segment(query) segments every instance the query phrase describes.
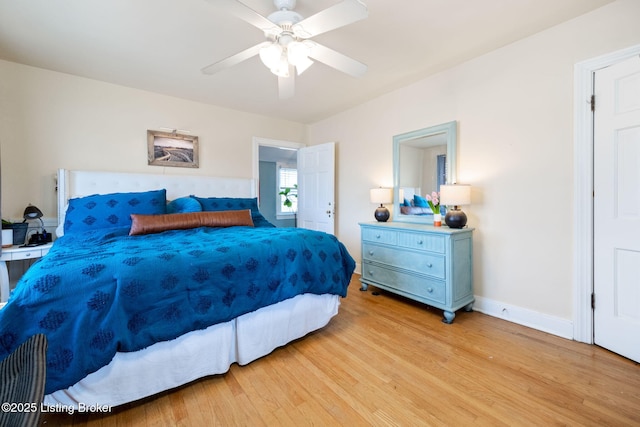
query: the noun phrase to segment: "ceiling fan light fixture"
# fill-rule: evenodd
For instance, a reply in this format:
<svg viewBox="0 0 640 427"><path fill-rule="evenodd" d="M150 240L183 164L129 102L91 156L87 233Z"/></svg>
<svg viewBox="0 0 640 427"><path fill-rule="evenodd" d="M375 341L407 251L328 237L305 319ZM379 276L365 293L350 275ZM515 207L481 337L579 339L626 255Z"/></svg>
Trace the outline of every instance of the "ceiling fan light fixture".
<svg viewBox="0 0 640 427"><path fill-rule="evenodd" d="M259 54L261 60L266 67L270 69L277 67L280 62L283 55L283 47L276 43L273 43L269 45L260 49Z"/></svg>
<svg viewBox="0 0 640 427"><path fill-rule="evenodd" d="M288 62L292 65L296 67L297 74L300 75L313 64L313 61L309 58L310 48L305 42L295 41L288 44L287 49L287 54Z"/></svg>
<svg viewBox="0 0 640 427"><path fill-rule="evenodd" d="M272 67L270 69L272 73L280 77L289 77L289 63L288 63L286 55L283 53L280 57L276 64Z"/></svg>
<svg viewBox="0 0 640 427"><path fill-rule="evenodd" d="M288 66L286 67L279 67L271 69L270 71L277 76L280 77L288 78L289 76Z"/></svg>
<svg viewBox="0 0 640 427"><path fill-rule="evenodd" d="M291 65L297 66L307 61L309 53L309 49L304 43L297 41L293 41L287 45L287 54L288 60Z"/></svg>

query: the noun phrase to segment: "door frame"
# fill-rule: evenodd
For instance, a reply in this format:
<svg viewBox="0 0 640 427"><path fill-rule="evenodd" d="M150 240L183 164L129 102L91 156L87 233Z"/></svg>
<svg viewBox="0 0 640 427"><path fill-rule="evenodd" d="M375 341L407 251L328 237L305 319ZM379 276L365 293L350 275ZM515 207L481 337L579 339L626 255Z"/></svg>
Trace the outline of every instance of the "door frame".
<svg viewBox="0 0 640 427"><path fill-rule="evenodd" d="M574 340L590 344L594 343L593 313L591 299L594 282L594 241L593 182L594 178L593 133L593 114L590 107L593 90L595 71L640 54L640 44L578 63L574 67L574 228L574 264L573 285L574 297L573 330Z"/></svg>
<svg viewBox="0 0 640 427"><path fill-rule="evenodd" d="M254 181L256 186L255 190L257 195L259 196L260 183L259 180L259 146L267 146L288 149L297 150L306 146L306 144L295 142L282 140L278 140L259 137L252 137L252 153L253 159L252 172Z"/></svg>

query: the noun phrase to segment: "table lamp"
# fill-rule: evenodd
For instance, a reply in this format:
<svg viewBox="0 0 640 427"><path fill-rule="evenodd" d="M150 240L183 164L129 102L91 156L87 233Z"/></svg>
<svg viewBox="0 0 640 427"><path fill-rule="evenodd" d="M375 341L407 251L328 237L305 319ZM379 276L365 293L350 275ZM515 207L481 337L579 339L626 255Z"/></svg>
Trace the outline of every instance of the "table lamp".
<svg viewBox="0 0 640 427"><path fill-rule="evenodd" d="M390 215L389 211L384 205L392 202L393 198L392 189L390 188L378 188L370 190L370 199L371 203L380 204L380 205L375 211L374 215L377 221L381 222L385 222L389 219Z"/></svg>
<svg viewBox="0 0 640 427"><path fill-rule="evenodd" d="M467 215L458 207L462 205L469 205L471 200L471 193L469 185L453 184L455 185L440 185L440 203L447 206L447 212L445 216L445 223L451 228L463 228L467 222ZM453 209L449 207L453 205Z"/></svg>
<svg viewBox="0 0 640 427"><path fill-rule="evenodd" d="M41 223L42 227L44 227L43 220L42 221L43 214L41 210L35 206L29 204L25 209L23 213L24 222L28 220L32 220L39 219Z"/></svg>
<svg viewBox="0 0 640 427"><path fill-rule="evenodd" d="M37 232L29 237L28 245L34 246L37 245L42 245L52 241L52 235L44 229L44 223L42 219L43 215L42 211L35 206L29 204L25 209L23 215L23 224L29 220L33 220L37 219L40 221L42 233Z"/></svg>

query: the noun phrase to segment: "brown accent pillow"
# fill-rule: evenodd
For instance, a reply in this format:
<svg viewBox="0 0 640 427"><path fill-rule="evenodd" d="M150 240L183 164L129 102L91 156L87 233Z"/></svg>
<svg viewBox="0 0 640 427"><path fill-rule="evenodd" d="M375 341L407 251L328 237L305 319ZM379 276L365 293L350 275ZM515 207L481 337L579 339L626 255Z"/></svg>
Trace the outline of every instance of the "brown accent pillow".
<svg viewBox="0 0 640 427"><path fill-rule="evenodd" d="M129 235L139 235L157 233L168 230L174 230L195 228L204 226L213 227L248 226L254 227L250 209L245 210L237 210L206 212L199 212L168 214L152 215L131 214L132 224Z"/></svg>

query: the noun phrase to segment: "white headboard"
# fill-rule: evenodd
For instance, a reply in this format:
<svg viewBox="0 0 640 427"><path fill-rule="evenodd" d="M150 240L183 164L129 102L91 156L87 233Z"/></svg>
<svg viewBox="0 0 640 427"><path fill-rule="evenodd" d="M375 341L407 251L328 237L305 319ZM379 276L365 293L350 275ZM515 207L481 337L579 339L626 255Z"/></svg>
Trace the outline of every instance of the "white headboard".
<svg viewBox="0 0 640 427"><path fill-rule="evenodd" d="M217 177L136 173L130 173L99 171L78 171L58 169L58 224L63 225L66 207L69 199L96 194L104 194L120 192L138 192L152 190L166 189L168 200L191 195L196 195L202 197L256 197L256 184L254 179L230 178Z"/></svg>

